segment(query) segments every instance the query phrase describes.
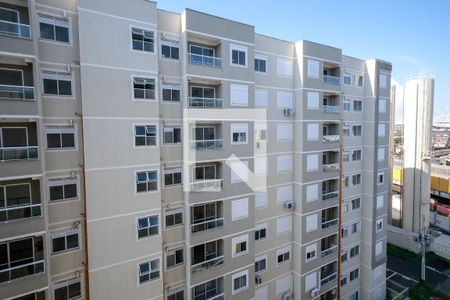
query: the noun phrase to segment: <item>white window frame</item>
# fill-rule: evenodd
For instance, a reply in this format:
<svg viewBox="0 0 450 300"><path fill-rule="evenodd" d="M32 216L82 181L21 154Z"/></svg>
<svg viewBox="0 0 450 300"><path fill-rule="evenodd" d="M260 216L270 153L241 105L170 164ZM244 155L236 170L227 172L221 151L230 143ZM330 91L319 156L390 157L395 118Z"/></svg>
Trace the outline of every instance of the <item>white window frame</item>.
<svg viewBox="0 0 450 300"><path fill-rule="evenodd" d="M246 68L248 67L248 48L244 46L234 44L230 44L230 66ZM233 63L232 59L233 51L233 50L243 52L245 53L245 64L243 65L238 63L238 64Z"/></svg>

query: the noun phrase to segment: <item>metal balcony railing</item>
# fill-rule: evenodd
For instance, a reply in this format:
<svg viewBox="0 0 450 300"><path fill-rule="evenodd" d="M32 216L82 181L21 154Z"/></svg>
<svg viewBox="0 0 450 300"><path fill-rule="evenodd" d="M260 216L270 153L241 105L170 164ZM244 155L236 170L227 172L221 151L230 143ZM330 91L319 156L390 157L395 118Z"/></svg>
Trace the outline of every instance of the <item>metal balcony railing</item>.
<svg viewBox="0 0 450 300"><path fill-rule="evenodd" d="M216 257L191 266L191 273L193 274L212 268L216 266L222 265L224 261L224 256L222 255L223 256Z"/></svg>
<svg viewBox="0 0 450 300"><path fill-rule="evenodd" d="M44 259L39 261L32 262L30 263L26 263L22 265L16 266L6 269L0 270L0 284L9 282L26 277L34 275L41 273L44 273L45 269L45 263Z"/></svg>
<svg viewBox="0 0 450 300"><path fill-rule="evenodd" d="M333 192L322 193L322 200L327 200L335 198L337 198L339 194L338 195L338 191L331 191Z"/></svg>
<svg viewBox="0 0 450 300"><path fill-rule="evenodd" d="M4 208L0 209L0 223L2 222L6 222L16 220L29 218L39 216L41 216L41 204L36 204L32 205L23 205Z"/></svg>
<svg viewBox="0 0 450 300"><path fill-rule="evenodd" d="M323 112L328 113L339 113L340 111L340 106L323 105Z"/></svg>
<svg viewBox="0 0 450 300"><path fill-rule="evenodd" d="M218 98L212 98L192 97L188 97L188 101L189 107L194 108L222 108L223 106L223 100Z"/></svg>
<svg viewBox="0 0 450 300"><path fill-rule="evenodd" d="M35 100L34 95L34 87L28 86L3 85L0 85L0 100L12 100L31 101Z"/></svg>
<svg viewBox="0 0 450 300"><path fill-rule="evenodd" d="M337 245L334 245L322 251L321 252L321 257L324 257L335 252L337 252Z"/></svg>
<svg viewBox="0 0 450 300"><path fill-rule="evenodd" d="M192 140L191 143L191 147L197 149L203 150L216 149L222 149L223 147L223 139L213 139L209 140Z"/></svg>
<svg viewBox="0 0 450 300"><path fill-rule="evenodd" d="M211 229L223 227L224 222L224 218L222 217L223 218L218 218L211 220L201 222L197 223L191 224L191 233L195 233L208 230L212 230Z"/></svg>
<svg viewBox="0 0 450 300"><path fill-rule="evenodd" d="M188 60L190 64L195 64L207 66L211 67L220 68L222 67L222 59L220 58L209 56L201 55L192 53L188 53Z"/></svg>
<svg viewBox="0 0 450 300"><path fill-rule="evenodd" d="M336 218L337 219L327 220L322 220L322 229L323 229L333 226L337 225L338 219Z"/></svg>
<svg viewBox="0 0 450 300"><path fill-rule="evenodd" d="M0 20L0 34L1 34L22 38L27 38L29 39L31 37L30 32L30 25L11 22L3 20Z"/></svg>
<svg viewBox="0 0 450 300"><path fill-rule="evenodd" d="M327 75L324 75L323 78L323 82L328 84L339 85L340 83L340 77Z"/></svg>
<svg viewBox="0 0 450 300"><path fill-rule="evenodd" d="M219 191L222 189L223 183L223 179L212 179L210 180L203 180L191 182L191 190L195 192L204 192L215 191Z"/></svg>
<svg viewBox="0 0 450 300"><path fill-rule="evenodd" d="M327 275L326 275L323 277L321 277L321 285L323 285L335 279L336 279L336 277L337 273L335 271L334 273Z"/></svg>
<svg viewBox="0 0 450 300"><path fill-rule="evenodd" d="M340 138L339 135L324 135L323 138L323 142L335 142L339 141Z"/></svg>
<svg viewBox="0 0 450 300"><path fill-rule="evenodd" d="M15 160L33 160L38 158L38 148L37 146L34 146L30 147L0 147L0 162Z"/></svg>

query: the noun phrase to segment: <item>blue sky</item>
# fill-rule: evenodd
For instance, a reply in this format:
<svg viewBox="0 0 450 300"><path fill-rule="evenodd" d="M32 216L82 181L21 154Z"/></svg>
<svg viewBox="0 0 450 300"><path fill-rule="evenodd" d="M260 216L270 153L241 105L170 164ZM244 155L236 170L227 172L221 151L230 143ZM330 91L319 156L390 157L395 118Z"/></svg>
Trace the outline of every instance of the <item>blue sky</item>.
<svg viewBox="0 0 450 300"><path fill-rule="evenodd" d="M334 46L343 49L344 54L361 58L378 58L390 61L393 65L393 79L403 83L408 75L420 72L432 73L436 75L434 115L450 114L450 0L374 0L370 1L356 0L308 0L286 1L226 0L161 0L157 3L159 8L177 12L181 12L186 7L255 26L256 32L292 41L305 39Z"/></svg>

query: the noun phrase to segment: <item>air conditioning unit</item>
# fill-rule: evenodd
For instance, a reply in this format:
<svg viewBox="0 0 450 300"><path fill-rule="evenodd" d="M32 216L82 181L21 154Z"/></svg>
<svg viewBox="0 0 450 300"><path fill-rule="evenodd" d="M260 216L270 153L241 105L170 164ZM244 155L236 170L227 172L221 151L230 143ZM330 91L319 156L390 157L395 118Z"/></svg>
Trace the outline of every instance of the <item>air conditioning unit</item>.
<svg viewBox="0 0 450 300"><path fill-rule="evenodd" d="M255 274L255 283L257 284L261 284L262 282L262 278L259 274Z"/></svg>
<svg viewBox="0 0 450 300"><path fill-rule="evenodd" d="M282 300L291 300L293 299L292 294L293 293L289 292L282 295Z"/></svg>
<svg viewBox="0 0 450 300"><path fill-rule="evenodd" d="M290 116L294 114L294 110L291 108L285 108L284 111L283 110L285 116Z"/></svg>
<svg viewBox="0 0 450 300"><path fill-rule="evenodd" d="M287 202L283 205L285 205L285 208L290 210L294 209L295 205L296 204L292 201L288 202Z"/></svg>
<svg viewBox="0 0 450 300"><path fill-rule="evenodd" d="M311 297L318 297L320 293L320 289L318 288L313 288L310 292Z"/></svg>

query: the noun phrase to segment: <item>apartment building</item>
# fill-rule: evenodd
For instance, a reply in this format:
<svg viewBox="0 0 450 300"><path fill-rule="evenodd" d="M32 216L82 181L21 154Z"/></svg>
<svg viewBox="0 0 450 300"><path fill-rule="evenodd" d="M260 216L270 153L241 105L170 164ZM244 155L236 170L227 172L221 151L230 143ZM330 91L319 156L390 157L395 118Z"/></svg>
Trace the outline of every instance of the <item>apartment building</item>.
<svg viewBox="0 0 450 300"><path fill-rule="evenodd" d="M336 299L338 284L342 299L385 299L385 282L387 197L389 189L389 128L390 64L379 59L363 60L344 55L340 49L307 41L291 42L257 34L253 26L187 9L180 14L157 9L157 3L144 0L115 1L109 0L0 0L0 205L0 299Z"/></svg>

